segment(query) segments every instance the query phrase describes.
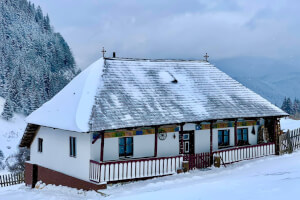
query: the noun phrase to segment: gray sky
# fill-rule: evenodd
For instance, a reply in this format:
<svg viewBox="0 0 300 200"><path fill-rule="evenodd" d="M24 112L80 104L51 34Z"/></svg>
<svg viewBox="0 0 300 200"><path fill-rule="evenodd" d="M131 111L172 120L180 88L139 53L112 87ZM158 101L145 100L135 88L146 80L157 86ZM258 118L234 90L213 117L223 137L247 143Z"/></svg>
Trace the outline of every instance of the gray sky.
<svg viewBox="0 0 300 200"><path fill-rule="evenodd" d="M271 58L282 59L287 57L297 59L300 55L300 0L191 0L68 0L31 0L34 4L42 6L44 13L48 13L55 30L61 33L69 44L74 54L78 66L83 69L100 57L102 45L107 49L107 56L111 56L112 51L116 51L118 57L162 58L203 59L203 55L208 51L211 60L241 56L262 56Z"/></svg>

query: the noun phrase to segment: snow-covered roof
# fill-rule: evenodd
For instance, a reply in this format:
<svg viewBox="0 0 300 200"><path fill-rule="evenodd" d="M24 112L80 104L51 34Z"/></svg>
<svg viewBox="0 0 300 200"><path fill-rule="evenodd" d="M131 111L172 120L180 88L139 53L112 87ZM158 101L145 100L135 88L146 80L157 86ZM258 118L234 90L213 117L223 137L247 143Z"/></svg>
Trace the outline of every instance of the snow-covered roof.
<svg viewBox="0 0 300 200"><path fill-rule="evenodd" d="M220 119L277 116L283 116L288 115L271 103L233 79L226 74L207 62L201 61L163 60L131 59L119 58L101 58L77 76L61 91L49 101L31 114L27 119L28 123L74 131L82 132L97 131L133 127L157 125L171 124L185 122L194 122Z"/></svg>

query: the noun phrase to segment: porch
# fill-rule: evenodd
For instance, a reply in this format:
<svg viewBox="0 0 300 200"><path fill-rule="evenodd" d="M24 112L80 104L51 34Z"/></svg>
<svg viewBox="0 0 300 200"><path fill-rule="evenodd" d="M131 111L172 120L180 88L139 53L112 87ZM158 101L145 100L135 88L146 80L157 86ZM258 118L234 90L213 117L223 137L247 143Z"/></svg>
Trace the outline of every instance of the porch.
<svg viewBox="0 0 300 200"><path fill-rule="evenodd" d="M137 159L119 160L117 161L99 162L90 159L90 180L97 183L112 183L124 181L140 180L170 175L182 172L184 162L189 162L189 169L197 169L206 168L210 166L210 155L212 155L208 152L206 153L195 154L187 155L183 155L168 157L156 157Z"/></svg>
<svg viewBox="0 0 300 200"><path fill-rule="evenodd" d="M94 134L91 139L92 143L92 155L89 168L89 179L94 182L99 183L113 183L123 181L136 180L171 175L180 172L185 168L189 170L206 168L212 165L215 157L220 157L221 163L224 165L244 160L252 159L264 156L273 155L277 152L275 143L278 131L280 127L277 119L264 119L262 124L259 119L243 120L215 121L199 123L188 123L177 125L131 130L119 130Z"/></svg>
<svg viewBox="0 0 300 200"><path fill-rule="evenodd" d="M265 143L263 144L233 147L216 151L209 153L209 152L197 154L190 154L167 157L154 157L137 159L119 160L115 161L99 162L90 159L90 180L96 183L113 183L127 181L143 180L156 177L160 177L175 174L183 171L184 166L183 165L184 162L188 163L188 170L201 169L210 167L212 164L212 158L219 156L221 160L221 164L225 165L237 162L271 155L275 155L275 143Z"/></svg>

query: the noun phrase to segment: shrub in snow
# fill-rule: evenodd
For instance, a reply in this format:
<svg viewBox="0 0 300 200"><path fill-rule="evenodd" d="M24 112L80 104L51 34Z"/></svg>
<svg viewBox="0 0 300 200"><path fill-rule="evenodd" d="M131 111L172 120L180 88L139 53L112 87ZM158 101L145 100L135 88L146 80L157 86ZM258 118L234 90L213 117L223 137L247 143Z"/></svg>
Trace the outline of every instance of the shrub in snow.
<svg viewBox="0 0 300 200"><path fill-rule="evenodd" d="M29 160L29 156L30 154L28 149L26 148L19 148L17 153L9 156L6 160L6 165L9 171L14 173L23 172L25 169L25 161Z"/></svg>
<svg viewBox="0 0 300 200"><path fill-rule="evenodd" d="M3 161L4 161L4 155L2 151L0 149L0 169L4 169L5 165Z"/></svg>

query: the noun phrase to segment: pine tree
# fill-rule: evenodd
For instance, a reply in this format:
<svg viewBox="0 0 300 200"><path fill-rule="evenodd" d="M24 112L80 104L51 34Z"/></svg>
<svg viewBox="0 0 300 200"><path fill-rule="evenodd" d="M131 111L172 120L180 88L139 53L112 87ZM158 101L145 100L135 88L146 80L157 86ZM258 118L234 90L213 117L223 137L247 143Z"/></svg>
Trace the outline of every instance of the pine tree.
<svg viewBox="0 0 300 200"><path fill-rule="evenodd" d="M13 110L12 106L10 102L10 100L6 100L6 102L5 102L2 114L1 114L4 119L8 120L12 118L13 116Z"/></svg>
<svg viewBox="0 0 300 200"><path fill-rule="evenodd" d="M287 98L285 97L282 104L281 109L286 112L287 112Z"/></svg>
<svg viewBox="0 0 300 200"><path fill-rule="evenodd" d="M4 169L5 166L3 162L4 160L4 155L1 149L0 152L0 169Z"/></svg>
<svg viewBox="0 0 300 200"><path fill-rule="evenodd" d="M291 115L295 114L293 112L293 104L290 98L287 98L287 113L291 114Z"/></svg>
<svg viewBox="0 0 300 200"><path fill-rule="evenodd" d="M290 98L288 97L287 99L286 96L281 107L281 109L289 114L293 115L294 113L293 104Z"/></svg>

